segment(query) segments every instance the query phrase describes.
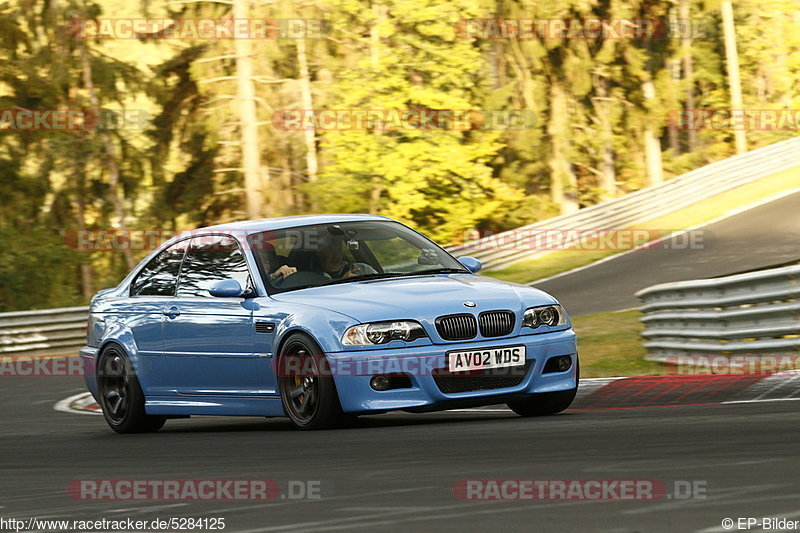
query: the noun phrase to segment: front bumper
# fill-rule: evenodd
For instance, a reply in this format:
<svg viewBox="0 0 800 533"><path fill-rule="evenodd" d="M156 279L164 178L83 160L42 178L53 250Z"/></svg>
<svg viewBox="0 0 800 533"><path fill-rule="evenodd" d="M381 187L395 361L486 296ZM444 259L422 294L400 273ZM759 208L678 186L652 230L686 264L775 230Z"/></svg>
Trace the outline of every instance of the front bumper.
<svg viewBox="0 0 800 533"><path fill-rule="evenodd" d="M505 397L569 390L577 387L577 373L578 361L575 335L572 329L536 335L528 335L484 341L476 341L394 349L339 352L326 354L330 362L342 409L346 412L383 412L391 410L434 410L440 403L443 409L450 405L461 403L474 405L498 403ZM492 348L525 344L527 361L534 360L527 373L518 385L511 387L445 394L438 387L430 370L434 368L447 368L445 353L455 350ZM382 374L396 370L409 376L412 387L378 391L369 385L373 376ZM542 373L546 361L552 357L572 355L573 363L570 369L564 372Z"/></svg>

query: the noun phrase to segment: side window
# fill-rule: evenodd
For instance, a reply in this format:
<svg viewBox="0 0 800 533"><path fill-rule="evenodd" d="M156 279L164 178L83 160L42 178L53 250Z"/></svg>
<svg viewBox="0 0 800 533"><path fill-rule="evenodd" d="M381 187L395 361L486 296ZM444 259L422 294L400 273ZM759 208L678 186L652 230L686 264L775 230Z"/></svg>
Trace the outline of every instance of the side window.
<svg viewBox="0 0 800 533"><path fill-rule="evenodd" d="M177 294L180 298L193 296L210 297L209 290L214 283L221 280L232 279L237 280L244 289L251 285L249 273L245 258L235 239L227 236L213 235L193 238L182 267Z"/></svg>
<svg viewBox="0 0 800 533"><path fill-rule="evenodd" d="M147 263L135 279L131 287L131 296L174 296L175 292L178 273L188 244L188 239L175 244L163 251Z"/></svg>

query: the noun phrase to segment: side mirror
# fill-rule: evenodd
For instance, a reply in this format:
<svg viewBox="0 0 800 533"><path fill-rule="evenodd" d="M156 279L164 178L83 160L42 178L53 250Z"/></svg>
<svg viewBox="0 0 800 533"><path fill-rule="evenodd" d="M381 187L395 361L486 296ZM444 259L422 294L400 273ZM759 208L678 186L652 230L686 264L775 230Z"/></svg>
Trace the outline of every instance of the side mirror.
<svg viewBox="0 0 800 533"><path fill-rule="evenodd" d="M233 279L228 279L215 282L209 290L210 294L215 297L241 297L245 294L245 290L242 287L239 282Z"/></svg>
<svg viewBox="0 0 800 533"><path fill-rule="evenodd" d="M478 259L468 256L458 258L458 261L472 273L477 273L482 267L482 263Z"/></svg>

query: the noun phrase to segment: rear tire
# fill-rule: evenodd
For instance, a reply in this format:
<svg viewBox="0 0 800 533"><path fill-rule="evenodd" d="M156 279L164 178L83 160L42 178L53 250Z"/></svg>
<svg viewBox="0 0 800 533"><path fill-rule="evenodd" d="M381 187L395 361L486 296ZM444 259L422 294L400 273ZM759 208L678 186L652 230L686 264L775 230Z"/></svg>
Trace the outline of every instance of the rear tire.
<svg viewBox="0 0 800 533"><path fill-rule="evenodd" d="M287 416L298 429L308 430L338 427L350 420L353 416L345 415L341 408L336 387L324 354L311 337L302 333L293 333L284 342L278 361L278 379L282 402Z"/></svg>
<svg viewBox="0 0 800 533"><path fill-rule="evenodd" d="M533 394L526 398L508 402L507 405L510 409L519 415L524 417L545 416L556 414L566 410L572 403L577 393L580 373L579 364L576 357L576 387L565 391L561 391L546 393Z"/></svg>
<svg viewBox="0 0 800 533"><path fill-rule="evenodd" d="M145 398L130 361L122 348L114 344L110 344L101 352L97 370L97 375L99 402L105 419L111 429L118 433L138 433L159 431L166 421L166 417L147 415L145 409Z"/></svg>

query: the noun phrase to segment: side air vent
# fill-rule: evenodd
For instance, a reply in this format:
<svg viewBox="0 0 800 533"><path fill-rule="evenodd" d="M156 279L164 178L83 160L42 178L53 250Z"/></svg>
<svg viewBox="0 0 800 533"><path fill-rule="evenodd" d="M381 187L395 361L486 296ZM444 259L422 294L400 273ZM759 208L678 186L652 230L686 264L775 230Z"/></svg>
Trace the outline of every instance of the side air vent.
<svg viewBox="0 0 800 533"><path fill-rule="evenodd" d="M255 322L255 333L273 333L275 330L275 324L270 322Z"/></svg>

